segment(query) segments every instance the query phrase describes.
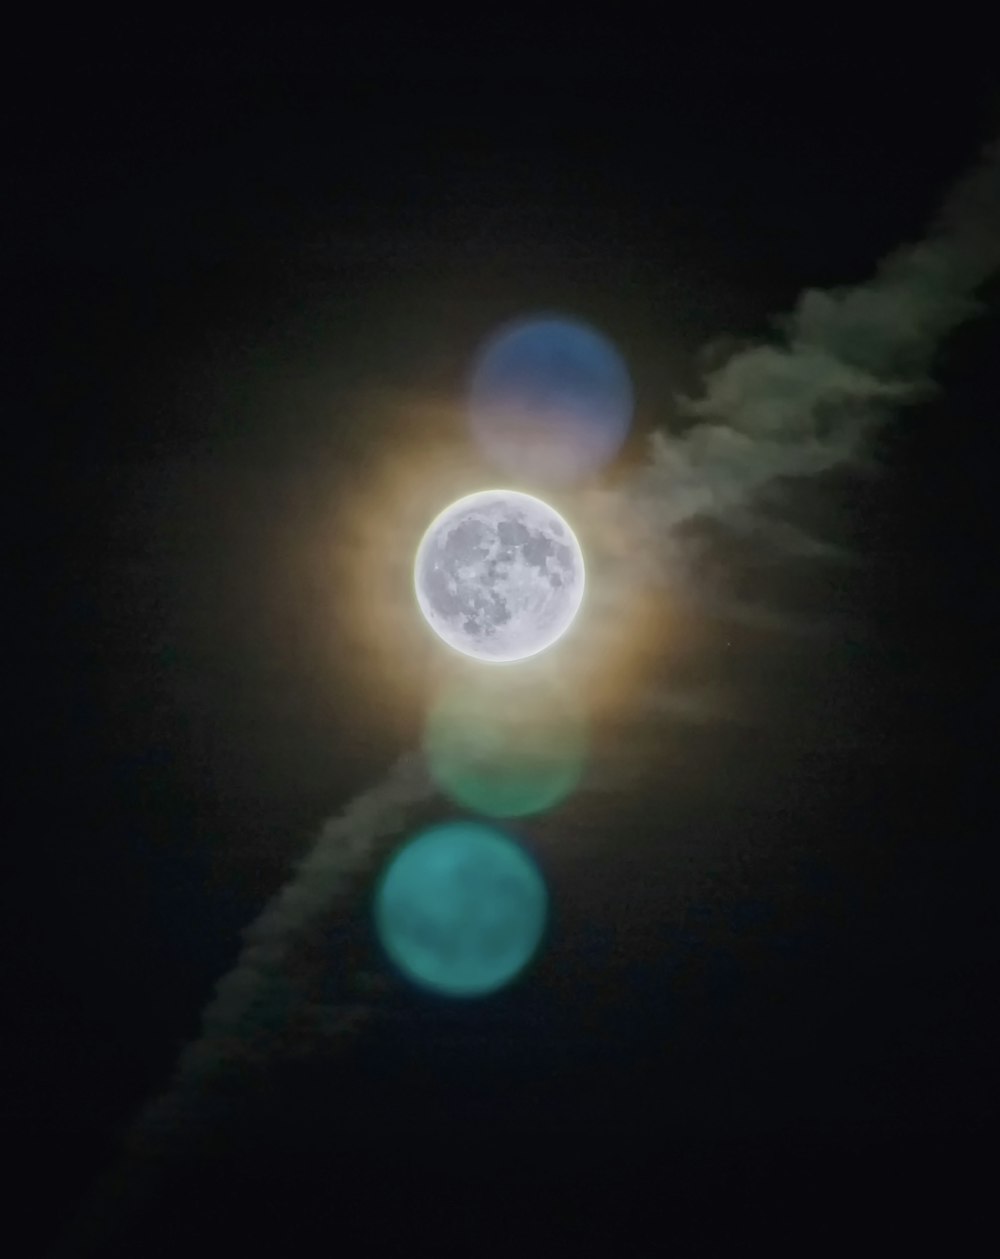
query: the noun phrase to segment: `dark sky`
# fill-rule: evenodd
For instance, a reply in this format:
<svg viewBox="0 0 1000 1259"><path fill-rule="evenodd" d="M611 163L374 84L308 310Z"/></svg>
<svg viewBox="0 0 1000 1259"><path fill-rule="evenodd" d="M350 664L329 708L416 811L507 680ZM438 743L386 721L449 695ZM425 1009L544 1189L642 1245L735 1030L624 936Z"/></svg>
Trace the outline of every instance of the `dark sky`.
<svg viewBox="0 0 1000 1259"><path fill-rule="evenodd" d="M475 346L502 320L531 309L563 309L595 322L627 355L639 398L634 436L608 483L623 486L718 349L766 337L803 288L860 283L891 248L919 236L938 202L997 126L996 70L978 48L932 31L887 37L814 32L648 45L634 35L551 51L514 35L475 48L424 29L378 40L331 27L69 32L25 39L7 115L3 265L15 568L11 804L8 823L6 1132L17 1168L16 1254L39 1254L116 1157L118 1134L164 1083L241 937L321 825L419 741L424 700L410 655L358 615L354 524L371 525L386 487L467 440L457 414ZM752 542L705 530L686 592L652 601L619 697L594 719L592 759L612 780L515 829L538 854L554 894L548 947L519 986L461 1009L376 982L369 1021L347 1042L290 1027L264 1065L230 1072L222 1114L194 1116L187 1151L104 1254L178 1254L199 1240L221 1254L296 1253L307 1246L609 1246L615 1254L715 1253L704 1231L782 1233L821 1253L832 1226L956 1230L985 1185L980 1149L994 1137L986 1013L997 979L988 857L996 840L987 634L1000 321L995 306L945 345L934 372L940 391L889 421L878 440L877 470L784 489L787 514L852 552L852 564L764 554ZM361 883L351 909L306 932L293 971L309 1002L336 1006L353 968L380 975ZM676 695L722 695L718 714L680 714ZM413 812L413 824L456 814L440 798ZM774 614L768 625L732 611L746 599Z"/></svg>

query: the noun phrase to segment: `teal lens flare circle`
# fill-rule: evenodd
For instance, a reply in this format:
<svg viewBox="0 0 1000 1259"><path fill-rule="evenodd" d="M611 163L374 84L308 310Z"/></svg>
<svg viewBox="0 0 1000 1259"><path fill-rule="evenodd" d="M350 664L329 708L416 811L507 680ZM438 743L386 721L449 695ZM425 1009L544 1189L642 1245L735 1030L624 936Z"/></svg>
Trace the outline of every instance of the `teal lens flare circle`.
<svg viewBox="0 0 1000 1259"><path fill-rule="evenodd" d="M450 997L478 997L494 992L511 982L532 959L540 945L546 922L548 897L545 882L534 861L512 840L492 827L471 820L440 824L424 830L398 850L382 874L375 892L374 917L377 934L389 959L412 983Z"/></svg>

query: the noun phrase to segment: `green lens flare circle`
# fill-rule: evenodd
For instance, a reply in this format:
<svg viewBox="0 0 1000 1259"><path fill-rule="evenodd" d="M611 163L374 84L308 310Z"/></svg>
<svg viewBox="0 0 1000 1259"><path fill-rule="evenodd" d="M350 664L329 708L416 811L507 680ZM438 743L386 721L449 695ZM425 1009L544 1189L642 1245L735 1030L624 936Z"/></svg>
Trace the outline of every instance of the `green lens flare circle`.
<svg viewBox="0 0 1000 1259"><path fill-rule="evenodd" d="M375 930L389 959L404 976L416 985L450 997L478 997L494 992L511 982L527 966L540 945L546 921L548 896L544 880L534 861L511 839L488 825L468 820L432 826L403 845L391 859L376 888L374 907Z"/></svg>
<svg viewBox="0 0 1000 1259"><path fill-rule="evenodd" d="M440 694L429 711L422 742L430 773L442 790L459 804L487 817L518 817L537 813L556 805L573 791L583 774L587 752L587 732L582 712L569 690L539 676L521 678L480 671L458 677Z"/></svg>

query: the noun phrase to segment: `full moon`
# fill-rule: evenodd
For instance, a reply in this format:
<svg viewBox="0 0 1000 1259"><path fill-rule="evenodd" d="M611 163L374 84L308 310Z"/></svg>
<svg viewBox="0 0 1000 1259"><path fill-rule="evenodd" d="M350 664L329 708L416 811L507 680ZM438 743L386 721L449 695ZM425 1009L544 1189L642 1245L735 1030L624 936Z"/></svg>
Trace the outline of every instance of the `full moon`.
<svg viewBox="0 0 1000 1259"><path fill-rule="evenodd" d="M445 509L429 526L418 548L413 572L417 603L430 626L451 648L482 661L501 663L516 661L538 654L561 637L575 618L583 597L585 576L580 544L565 519L540 499L513 490L488 490L464 497Z"/></svg>

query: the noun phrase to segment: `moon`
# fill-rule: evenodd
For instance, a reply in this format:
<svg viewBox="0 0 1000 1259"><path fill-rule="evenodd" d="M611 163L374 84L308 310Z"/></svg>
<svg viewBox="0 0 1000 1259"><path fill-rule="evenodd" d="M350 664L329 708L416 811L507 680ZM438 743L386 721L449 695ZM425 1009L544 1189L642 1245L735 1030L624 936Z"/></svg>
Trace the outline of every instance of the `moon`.
<svg viewBox="0 0 1000 1259"><path fill-rule="evenodd" d="M572 623L582 602L586 577L581 546L567 522L544 501L517 491L497 489L477 492L455 502L434 518L419 544L414 565L414 586L418 604L429 625L444 642L465 655L490 663L509 663L536 655L557 641Z"/></svg>
<svg viewBox="0 0 1000 1259"><path fill-rule="evenodd" d="M481 997L506 985L521 972L539 948L546 922L548 894L542 874L527 853L502 833L485 824L467 820L433 826L414 837L395 854L380 879L375 895L374 914L377 933L390 960L415 984L452 997Z"/></svg>

